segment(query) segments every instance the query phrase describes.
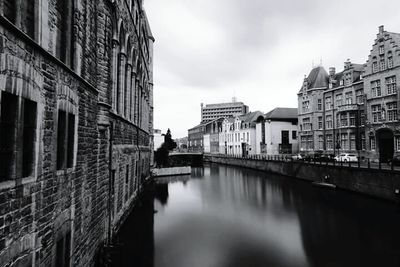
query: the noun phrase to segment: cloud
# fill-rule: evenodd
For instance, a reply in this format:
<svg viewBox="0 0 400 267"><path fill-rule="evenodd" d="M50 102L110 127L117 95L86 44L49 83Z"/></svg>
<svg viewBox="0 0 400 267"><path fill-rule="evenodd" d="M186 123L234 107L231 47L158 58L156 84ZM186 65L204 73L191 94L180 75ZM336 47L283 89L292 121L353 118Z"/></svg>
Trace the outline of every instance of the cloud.
<svg viewBox="0 0 400 267"><path fill-rule="evenodd" d="M187 135L187 129L200 122L200 102L213 103L223 101L229 101L234 94L242 101L249 105L251 110L260 110L266 112L277 106L297 107L297 93L301 85L303 77L311 70L312 62L319 64L321 59L325 69L334 65L339 72L348 57L355 63L365 63L379 26L383 24L388 31L400 32L400 21L397 14L400 7L399 0L383 0L378 4L371 0L339 0L332 2L313 0L276 0L145 0L145 6L156 41L154 53L155 109L155 127L163 128L169 127L179 136Z"/></svg>

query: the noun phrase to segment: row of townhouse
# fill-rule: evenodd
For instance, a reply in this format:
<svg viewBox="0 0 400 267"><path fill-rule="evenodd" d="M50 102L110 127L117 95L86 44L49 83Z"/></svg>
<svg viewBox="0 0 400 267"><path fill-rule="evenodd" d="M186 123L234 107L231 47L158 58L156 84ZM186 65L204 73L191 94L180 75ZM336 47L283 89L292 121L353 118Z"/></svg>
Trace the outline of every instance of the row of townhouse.
<svg viewBox="0 0 400 267"><path fill-rule="evenodd" d="M302 87L298 94L298 108L300 151L306 153L314 153L318 151L324 151L325 153L336 154L344 152L355 153L362 157L385 161L390 160L396 153L400 153L400 124L398 120L399 91L397 82L400 77L400 34L385 31L381 25L366 64L355 64L347 60L344 64L343 72L336 73L335 68L330 68L328 74L322 66L315 67L304 80Z"/></svg>
<svg viewBox="0 0 400 267"><path fill-rule="evenodd" d="M258 154L271 155L298 153L297 122L297 108L276 108L266 114L258 111L226 118L222 117L199 125L189 130L189 151L195 151L207 153L233 155L246 156Z"/></svg>

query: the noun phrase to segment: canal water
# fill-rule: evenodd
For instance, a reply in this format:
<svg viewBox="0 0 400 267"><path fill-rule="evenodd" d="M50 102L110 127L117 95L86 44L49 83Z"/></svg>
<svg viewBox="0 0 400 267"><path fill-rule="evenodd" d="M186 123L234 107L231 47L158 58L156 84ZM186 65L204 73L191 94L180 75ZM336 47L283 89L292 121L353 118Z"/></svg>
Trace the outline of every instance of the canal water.
<svg viewBox="0 0 400 267"><path fill-rule="evenodd" d="M308 266L324 267L343 266L400 266L400 209L394 204L343 191L318 188L314 187L308 182L252 170L213 164L202 167L193 169L191 176L159 179L153 187L149 189L143 201L127 220L117 239L119 248L113 259L113 266L164 267L234 267L283 266L287 267Z"/></svg>

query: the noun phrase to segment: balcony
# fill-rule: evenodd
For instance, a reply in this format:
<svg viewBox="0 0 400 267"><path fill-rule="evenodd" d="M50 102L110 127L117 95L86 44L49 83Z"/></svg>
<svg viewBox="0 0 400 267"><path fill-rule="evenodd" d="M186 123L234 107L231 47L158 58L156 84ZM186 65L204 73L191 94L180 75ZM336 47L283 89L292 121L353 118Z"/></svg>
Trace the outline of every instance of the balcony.
<svg viewBox="0 0 400 267"><path fill-rule="evenodd" d="M337 108L337 112L350 111L354 111L358 110L358 105L356 104L344 104L346 105L342 105Z"/></svg>

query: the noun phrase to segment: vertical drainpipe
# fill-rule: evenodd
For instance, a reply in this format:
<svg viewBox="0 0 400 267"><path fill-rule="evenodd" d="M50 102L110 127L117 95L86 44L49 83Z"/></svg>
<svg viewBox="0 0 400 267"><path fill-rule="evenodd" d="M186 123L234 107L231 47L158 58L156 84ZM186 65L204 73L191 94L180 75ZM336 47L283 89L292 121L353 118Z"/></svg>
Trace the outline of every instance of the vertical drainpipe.
<svg viewBox="0 0 400 267"><path fill-rule="evenodd" d="M112 195L113 181L112 160L113 140L113 133L114 127L113 122L110 122L110 126L109 145L109 162L108 166L109 170L109 175L108 196L108 236L107 240L109 245L111 244L112 234L112 215L111 217L112 211Z"/></svg>

